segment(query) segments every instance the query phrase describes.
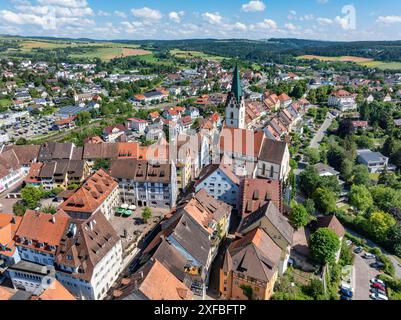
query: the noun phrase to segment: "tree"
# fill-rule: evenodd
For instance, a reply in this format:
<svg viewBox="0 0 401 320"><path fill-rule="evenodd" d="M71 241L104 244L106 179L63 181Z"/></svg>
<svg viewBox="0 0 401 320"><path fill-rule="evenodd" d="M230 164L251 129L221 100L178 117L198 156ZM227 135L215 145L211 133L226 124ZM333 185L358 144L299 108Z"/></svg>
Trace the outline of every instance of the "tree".
<svg viewBox="0 0 401 320"><path fill-rule="evenodd" d="M79 126L84 126L89 124L91 119L91 113L86 111L85 111L78 113L75 121L78 127Z"/></svg>
<svg viewBox="0 0 401 320"><path fill-rule="evenodd" d="M396 223L395 219L389 214L381 211L379 211L371 214L367 220L365 221L364 228L375 240L382 242L386 242L388 239L388 232Z"/></svg>
<svg viewBox="0 0 401 320"><path fill-rule="evenodd" d="M309 296L313 298L313 300L323 300L325 299L325 295L323 283L321 280L317 279L312 279L309 284L309 285L303 287L303 291Z"/></svg>
<svg viewBox="0 0 401 320"><path fill-rule="evenodd" d="M390 187L396 184L397 183L397 179L396 174L392 172L388 172L387 168L386 166L382 172L381 172L379 176L378 183L379 184L387 186L391 186Z"/></svg>
<svg viewBox="0 0 401 320"><path fill-rule="evenodd" d="M326 215L336 210L336 197L334 193L330 190L321 188L317 188L313 194L313 199L315 203L316 209L320 212Z"/></svg>
<svg viewBox="0 0 401 320"><path fill-rule="evenodd" d="M360 211L365 212L371 207L373 206L373 199L370 192L369 191L364 185L353 185L349 194L349 201L352 206L356 208Z"/></svg>
<svg viewBox="0 0 401 320"><path fill-rule="evenodd" d="M355 165L353 171L354 175L353 179L353 183L357 185L363 185L368 186L372 183L371 182L370 176L368 168L364 165L360 164L362 165Z"/></svg>
<svg viewBox="0 0 401 320"><path fill-rule="evenodd" d="M345 119L340 122L339 127L337 131L338 135L343 138L351 135L352 134L353 134L354 129L353 124L351 119Z"/></svg>
<svg viewBox="0 0 401 320"><path fill-rule="evenodd" d="M379 209L386 212L390 212L394 209L401 209L401 189L394 189L390 187L386 187L382 185L378 185L370 188L370 191L372 195L374 203Z"/></svg>
<svg viewBox="0 0 401 320"><path fill-rule="evenodd" d="M142 212L142 221L143 219L144 223L147 223L148 221L152 216L152 212L150 208L149 207L145 207Z"/></svg>
<svg viewBox="0 0 401 320"><path fill-rule="evenodd" d="M401 257L401 224L397 223L389 229L388 236L389 244L393 249L394 253L399 257Z"/></svg>
<svg viewBox="0 0 401 320"><path fill-rule="evenodd" d="M335 176L322 176L324 177L320 177L320 180L318 184L318 187L329 190L338 195L341 193L341 187L339 183L338 178Z"/></svg>
<svg viewBox="0 0 401 320"><path fill-rule="evenodd" d="M316 211L315 207L315 203L314 203L313 199L307 199L304 204L305 208L309 214L310 215L314 215L315 211Z"/></svg>
<svg viewBox="0 0 401 320"><path fill-rule="evenodd" d="M309 214L303 205L295 202L294 201L291 205L291 210L289 218L294 227L298 228L306 226L309 222L310 218Z"/></svg>
<svg viewBox="0 0 401 320"><path fill-rule="evenodd" d="M300 189L302 192L306 197L310 197L319 184L320 178L316 169L312 166L308 166L300 175Z"/></svg>
<svg viewBox="0 0 401 320"><path fill-rule="evenodd" d="M342 164L340 170L341 176L344 180L344 181L348 183L352 182L353 174L354 163L351 160L345 159Z"/></svg>
<svg viewBox="0 0 401 320"><path fill-rule="evenodd" d="M18 216L24 216L27 209L21 202L18 202L13 205L13 213Z"/></svg>
<svg viewBox="0 0 401 320"><path fill-rule="evenodd" d="M336 254L340 248L340 241L338 237L335 232L330 229L326 228L321 228L311 235L310 240L310 248L312 257L317 261L324 264L328 263L335 262Z"/></svg>
<svg viewBox="0 0 401 320"><path fill-rule="evenodd" d="M110 168L111 161L108 159L102 158L98 158L100 159L96 159L94 163L93 169L97 171L98 170L102 168L103 169L106 171L108 171Z"/></svg>
<svg viewBox="0 0 401 320"><path fill-rule="evenodd" d="M29 185L22 189L21 194L24 205L29 209L33 210L39 206L39 201L44 197L45 193L43 188L41 187L39 188Z"/></svg>
<svg viewBox="0 0 401 320"><path fill-rule="evenodd" d="M305 152L305 156L310 165L314 165L320 162L320 153L318 149L314 148L308 148Z"/></svg>

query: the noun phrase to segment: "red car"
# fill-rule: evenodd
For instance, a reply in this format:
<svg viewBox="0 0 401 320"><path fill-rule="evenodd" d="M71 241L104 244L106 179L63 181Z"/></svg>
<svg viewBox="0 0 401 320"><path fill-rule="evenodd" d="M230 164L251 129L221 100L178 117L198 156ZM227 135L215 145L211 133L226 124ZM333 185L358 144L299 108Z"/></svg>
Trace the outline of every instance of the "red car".
<svg viewBox="0 0 401 320"><path fill-rule="evenodd" d="M374 288L379 289L383 291L385 291L385 288L382 284L378 283L373 283L372 286Z"/></svg>

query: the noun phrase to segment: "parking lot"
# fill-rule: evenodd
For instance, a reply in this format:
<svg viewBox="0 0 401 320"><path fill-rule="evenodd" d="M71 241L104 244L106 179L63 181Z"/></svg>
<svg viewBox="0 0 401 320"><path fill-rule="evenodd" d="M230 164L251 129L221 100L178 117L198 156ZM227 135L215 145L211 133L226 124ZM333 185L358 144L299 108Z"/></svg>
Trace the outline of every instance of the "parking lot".
<svg viewBox="0 0 401 320"><path fill-rule="evenodd" d="M363 253L355 254L354 266L355 278L355 293L354 300L370 300L370 280L376 277L380 272L374 269L369 266L374 260L369 259L365 259L362 257Z"/></svg>
<svg viewBox="0 0 401 320"><path fill-rule="evenodd" d="M48 116L40 118L30 117L22 120L8 128L3 128L3 131L7 133L9 137L16 140L20 138L31 138L34 136L38 136L48 134L51 130L53 122L56 120L54 116Z"/></svg>

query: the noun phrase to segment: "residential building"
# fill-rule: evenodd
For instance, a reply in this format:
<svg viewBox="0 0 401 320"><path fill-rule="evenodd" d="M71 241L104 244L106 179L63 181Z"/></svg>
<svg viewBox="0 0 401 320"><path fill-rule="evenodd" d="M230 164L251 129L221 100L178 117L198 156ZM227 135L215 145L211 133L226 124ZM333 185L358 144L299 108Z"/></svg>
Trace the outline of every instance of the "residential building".
<svg viewBox="0 0 401 320"><path fill-rule="evenodd" d="M55 215L28 210L25 214L15 235L15 242L22 260L42 265L53 265L56 258L56 251L60 243L61 238L69 222L69 217L61 209Z"/></svg>
<svg viewBox="0 0 401 320"><path fill-rule="evenodd" d="M289 166L290 155L287 143L275 140L269 139L264 139L259 153L258 158L257 168L255 173L255 177L264 178L272 180L286 181L290 172L290 164Z"/></svg>
<svg viewBox="0 0 401 320"><path fill-rule="evenodd" d="M120 203L118 184L113 178L102 169L101 169L86 179L82 186L78 189L65 201L60 205L60 209L64 210L68 215L75 219L81 219L86 220L95 213L100 212L109 220L114 213L114 210L119 207Z"/></svg>
<svg viewBox="0 0 401 320"><path fill-rule="evenodd" d="M53 265L42 265L38 264L28 261L21 260L8 268L8 275L11 280L12 284L15 289L22 290L33 294L38 296L39 295L48 288L51 287L55 280L55 270Z"/></svg>
<svg viewBox="0 0 401 320"><path fill-rule="evenodd" d="M122 202L136 205L142 207L148 206L148 207L171 208L175 207L177 199L177 191L178 193L176 168L174 164L163 164L151 163L145 160L129 159L120 159L112 161L110 172L111 176L118 181L119 197Z"/></svg>
<svg viewBox="0 0 401 320"><path fill-rule="evenodd" d="M354 110L357 108L356 99L356 95L352 94L345 90L340 90L333 93L329 96L328 103L329 106L338 108L340 111L344 112L352 110Z"/></svg>
<svg viewBox="0 0 401 320"><path fill-rule="evenodd" d="M121 239L101 211L98 211L86 220L71 220L66 230L63 234L60 243L56 256L56 279L76 297L83 300L100 300L104 298L108 291L119 276L122 270L122 265L123 257Z"/></svg>
<svg viewBox="0 0 401 320"><path fill-rule="evenodd" d="M198 192L203 189L212 196L216 199L224 202L231 205L234 209L238 210L239 204L239 196L240 179L233 173L231 168L227 166L222 163L218 164L212 164L204 168L201 172L199 178L196 182L195 187L195 191Z"/></svg>
<svg viewBox="0 0 401 320"><path fill-rule="evenodd" d="M127 125L128 129L141 133L144 133L148 125L148 121L140 119L134 118L129 118L127 121Z"/></svg>
<svg viewBox="0 0 401 320"><path fill-rule="evenodd" d="M21 222L21 217L16 216L13 214L4 213L0 213L0 270L12 265L20 261L20 256L17 248L15 244L14 236Z"/></svg>
<svg viewBox="0 0 401 320"><path fill-rule="evenodd" d="M270 201L251 214L242 219L241 223L238 229L239 234L243 235L257 228L263 229L266 233L281 249L281 256L279 268L279 275L283 275L286 270L288 265L288 261L290 256L291 246L293 242L293 238L294 230L284 215L280 213L279 209Z"/></svg>
<svg viewBox="0 0 401 320"><path fill-rule="evenodd" d="M223 267L220 271L220 292L222 299L229 300L269 300L272 296L275 283L278 277L281 253L281 249L262 228L256 228L246 234L241 238L231 243L225 255ZM247 293L245 288L249 288Z"/></svg>
<svg viewBox="0 0 401 320"><path fill-rule="evenodd" d="M114 297L119 300L151 300L155 301L166 300L172 300L176 301L185 300L192 300L193 294L191 290L171 273L165 266L156 259L152 258L135 274L130 278L125 280L124 287L119 290L114 292Z"/></svg>
<svg viewBox="0 0 401 320"><path fill-rule="evenodd" d="M240 202L240 208L239 212L241 217L244 218L256 211L266 204L271 202L278 208L281 213L285 213L284 212L282 185L279 180L255 179L249 179L247 178L241 181L240 194L241 199Z"/></svg>
<svg viewBox="0 0 401 320"><path fill-rule="evenodd" d="M370 150L366 149L362 149L364 150L357 150L358 157L357 158L358 163L365 165L368 169L370 173L375 173L382 172L385 167L390 170L395 169L395 167L389 164L389 158L384 156L379 152L374 152Z"/></svg>

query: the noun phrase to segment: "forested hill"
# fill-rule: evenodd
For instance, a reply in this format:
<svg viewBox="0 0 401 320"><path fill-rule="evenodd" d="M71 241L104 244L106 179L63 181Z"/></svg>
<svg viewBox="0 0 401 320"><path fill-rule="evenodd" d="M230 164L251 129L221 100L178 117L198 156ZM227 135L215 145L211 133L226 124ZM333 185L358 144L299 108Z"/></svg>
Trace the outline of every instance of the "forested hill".
<svg viewBox="0 0 401 320"><path fill-rule="evenodd" d="M135 43L158 50L164 50L175 49L201 51L210 54L231 57L235 57L257 61L267 61L284 62L292 57L303 55L343 56L348 55L370 58L381 61L401 61L401 41L378 41L356 42L336 42L298 39L287 39L274 38L266 40L226 39L227 40L205 39L197 39L166 41L153 40L143 41L125 41L128 43Z"/></svg>
<svg viewBox="0 0 401 320"><path fill-rule="evenodd" d="M401 41L375 41L353 42L338 42L285 38L272 38L264 40L232 39L226 39L222 40L214 39L160 40L115 40L109 41L114 43L137 44L142 45L145 49L147 48L158 51L167 51L173 49L196 51L231 58L235 57L260 62L272 61L282 63L292 59L297 56L306 55L340 56L349 55L370 58L381 61L401 61ZM95 42L98 40L84 39L55 38L47 37L42 39L49 41L55 40L70 41L91 41ZM17 38L25 39L23 37L12 37ZM39 36L34 38L41 39Z"/></svg>

